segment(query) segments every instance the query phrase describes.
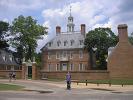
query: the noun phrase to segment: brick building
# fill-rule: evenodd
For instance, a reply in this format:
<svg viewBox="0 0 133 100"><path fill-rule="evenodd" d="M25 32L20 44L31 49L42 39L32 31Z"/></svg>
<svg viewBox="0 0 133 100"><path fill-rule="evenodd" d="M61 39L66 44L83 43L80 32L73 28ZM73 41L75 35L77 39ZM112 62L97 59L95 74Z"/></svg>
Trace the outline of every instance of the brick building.
<svg viewBox="0 0 133 100"><path fill-rule="evenodd" d="M16 72L16 74L17 78L21 78L21 72L22 74L21 70L22 68L20 64L19 63L19 59L16 57L14 52L8 50L0 49L0 77L2 77L7 78L10 71L11 72Z"/></svg>
<svg viewBox="0 0 133 100"><path fill-rule="evenodd" d="M42 61L43 71L50 71L48 72L57 71L85 71L90 69L89 58L88 52L85 50L84 49L84 42L86 30L85 29L85 24L81 24L81 28L80 31L75 31L74 28L75 24L73 22L73 18L71 14L70 15L68 18L67 28L67 32L61 32L61 28L60 26L56 26L56 36L50 41L41 49L42 51Z"/></svg>

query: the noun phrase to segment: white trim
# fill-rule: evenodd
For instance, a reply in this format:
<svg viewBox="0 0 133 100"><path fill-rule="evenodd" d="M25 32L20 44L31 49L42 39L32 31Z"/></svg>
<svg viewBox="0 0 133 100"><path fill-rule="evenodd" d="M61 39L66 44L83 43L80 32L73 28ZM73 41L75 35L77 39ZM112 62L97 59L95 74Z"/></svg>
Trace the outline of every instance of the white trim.
<svg viewBox="0 0 133 100"><path fill-rule="evenodd" d="M81 49L79 52L79 58L83 58L83 51Z"/></svg>
<svg viewBox="0 0 133 100"><path fill-rule="evenodd" d="M52 53L48 52L48 59L51 59L51 54Z"/></svg>
<svg viewBox="0 0 133 100"><path fill-rule="evenodd" d="M84 66L83 63L79 63L79 71L83 71L84 70Z"/></svg>
<svg viewBox="0 0 133 100"><path fill-rule="evenodd" d="M70 67L69 70L72 71L74 70L74 64L72 63L70 63Z"/></svg>
<svg viewBox="0 0 133 100"><path fill-rule="evenodd" d="M73 59L73 51L70 51L70 59Z"/></svg>
<svg viewBox="0 0 133 100"><path fill-rule="evenodd" d="M56 52L56 59L60 59L60 53L58 52Z"/></svg>
<svg viewBox="0 0 133 100"><path fill-rule="evenodd" d="M58 64L60 63L56 64L56 71L60 71L60 64Z"/></svg>
<svg viewBox="0 0 133 100"><path fill-rule="evenodd" d="M48 63L48 71L51 71L51 65L52 64Z"/></svg>

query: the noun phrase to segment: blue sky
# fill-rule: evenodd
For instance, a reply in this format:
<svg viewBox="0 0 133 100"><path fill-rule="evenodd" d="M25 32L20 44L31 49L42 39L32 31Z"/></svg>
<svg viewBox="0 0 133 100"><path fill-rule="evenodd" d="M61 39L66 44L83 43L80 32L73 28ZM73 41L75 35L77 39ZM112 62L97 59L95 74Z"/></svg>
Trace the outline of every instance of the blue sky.
<svg viewBox="0 0 133 100"><path fill-rule="evenodd" d="M46 26L49 28L49 32L47 36L44 36L44 39L38 41L38 46L37 51L39 51L39 49L43 47L46 42L55 36L55 28L57 25L61 25L61 29L64 33L66 31L67 17L69 16L69 12L70 4L72 7L72 15L74 18L75 28L76 32L80 30L80 24L86 24L86 27L87 31L88 31L97 27L111 27L113 31L117 34L117 25L120 24L124 24L122 23L128 24L128 29L129 35L133 30L133 0L0 0L0 20L7 21L11 23L12 22L14 18L18 17L19 15L30 16L31 16L37 20L40 25Z"/></svg>

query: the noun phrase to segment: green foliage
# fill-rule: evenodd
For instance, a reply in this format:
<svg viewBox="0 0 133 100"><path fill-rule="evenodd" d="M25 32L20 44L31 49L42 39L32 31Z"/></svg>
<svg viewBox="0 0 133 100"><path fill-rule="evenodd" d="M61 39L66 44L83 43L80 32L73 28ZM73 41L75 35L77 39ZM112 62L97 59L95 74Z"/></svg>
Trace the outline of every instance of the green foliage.
<svg viewBox="0 0 133 100"><path fill-rule="evenodd" d="M9 24L5 22L1 21L0 22L0 48L6 48L10 46L8 45L6 40L3 38L6 37L8 35L7 32L9 29Z"/></svg>
<svg viewBox="0 0 133 100"><path fill-rule="evenodd" d="M11 40L12 47L16 48L18 51L19 53L20 51L21 58L25 57L26 59L27 60L32 58L34 54L35 50L37 46L37 41L38 39L42 39L42 36L46 34L47 33L46 30L47 28L42 26L36 23L38 22L30 16L26 17L25 17L21 15L20 16L19 15L17 19L16 17L12 23L11 30L11 35L13 35L13 38Z"/></svg>
<svg viewBox="0 0 133 100"><path fill-rule="evenodd" d="M133 45L133 37L130 36L129 38L129 42Z"/></svg>
<svg viewBox="0 0 133 100"><path fill-rule="evenodd" d="M96 29L89 31L87 35L86 36L84 44L86 49L88 49L89 53L90 51L90 55L91 57L89 58L92 58L93 48L97 48L96 52L97 66L101 69L106 69L107 64L106 61L108 50L109 47L115 46L118 41L118 37L112 32L110 28L96 28Z"/></svg>
<svg viewBox="0 0 133 100"><path fill-rule="evenodd" d="M37 64L37 67L41 69L41 53L35 53L35 60Z"/></svg>

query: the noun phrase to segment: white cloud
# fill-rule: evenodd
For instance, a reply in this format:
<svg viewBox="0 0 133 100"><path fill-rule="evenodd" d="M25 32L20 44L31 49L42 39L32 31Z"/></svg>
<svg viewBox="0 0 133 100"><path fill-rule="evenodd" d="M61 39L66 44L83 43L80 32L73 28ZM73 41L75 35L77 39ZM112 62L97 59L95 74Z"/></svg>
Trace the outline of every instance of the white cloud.
<svg viewBox="0 0 133 100"><path fill-rule="evenodd" d="M18 10L22 9L20 10L24 9L22 10L27 9L36 9L40 7L44 6L45 2L42 1L44 0L27 0L29 1L25 0L21 0L23 1L17 0L1 0L0 3L1 8L3 6L7 7L8 10L8 8L11 9L15 9L17 10L20 9ZM42 2L43 2L43 3L42 4Z"/></svg>
<svg viewBox="0 0 133 100"><path fill-rule="evenodd" d="M4 22L8 22L10 21L6 18L4 18L3 20Z"/></svg>
<svg viewBox="0 0 133 100"><path fill-rule="evenodd" d="M66 31L67 19L67 18L69 15L69 10L70 4L72 7L72 15L74 18L75 27L75 31L79 31L80 29L80 24L86 24L87 31L88 31L97 27L111 27L114 32L117 33L117 25L120 24L124 23L128 24L129 28L129 33L133 32L133 7L132 8L133 1L131 0L86 0L75 0L71 1L71 5L67 0L0 0L0 18L9 18L5 16L2 15L7 15L7 16L11 15L12 16L19 13L20 14L24 12L33 11L41 8L42 16L44 18L43 26L45 26L49 27L49 35L46 37L45 38L47 41L55 36L55 27L60 24L62 32ZM40 43L38 44L44 46L43 43L38 42ZM40 16L41 16L41 15L37 15L37 17ZM44 42L44 39L43 41L40 42Z"/></svg>

